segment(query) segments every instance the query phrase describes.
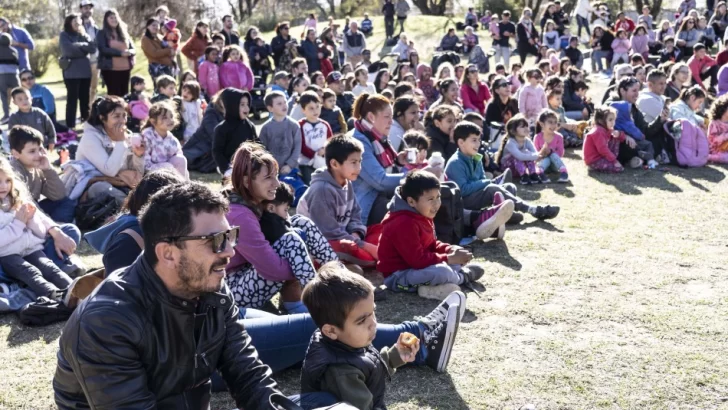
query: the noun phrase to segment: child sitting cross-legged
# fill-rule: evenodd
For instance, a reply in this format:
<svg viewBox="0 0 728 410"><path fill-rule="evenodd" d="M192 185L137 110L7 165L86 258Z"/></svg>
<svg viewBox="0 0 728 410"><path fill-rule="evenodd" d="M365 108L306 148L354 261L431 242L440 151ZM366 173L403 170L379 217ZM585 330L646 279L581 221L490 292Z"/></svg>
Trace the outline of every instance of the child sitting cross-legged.
<svg viewBox="0 0 728 410"><path fill-rule="evenodd" d="M537 124L537 133L534 138L534 143L535 147L543 158L538 162L537 171L541 183L547 183L552 182L546 174L551 170L559 173L559 178L557 182L564 183L569 181L567 170L562 160L564 153L564 139L556 130L558 126L558 117L552 110L543 110L539 117Z"/></svg>
<svg viewBox="0 0 728 410"><path fill-rule="evenodd" d="M264 99L265 105L271 116L262 126L259 137L260 141L273 156L278 164L280 177L287 176L293 171L298 169L298 161L301 151L301 128L297 122L287 115L288 108L285 95L279 91L272 91L267 93Z"/></svg>
<svg viewBox="0 0 728 410"><path fill-rule="evenodd" d="M520 177L520 184L527 185L534 183L541 183L536 171L536 162L542 159L529 137L530 133L529 124L527 120L519 114L513 117L506 125L506 134L496 155L495 160L501 167L503 171L510 169L515 177Z"/></svg>
<svg viewBox="0 0 728 410"><path fill-rule="evenodd" d="M473 254L463 248L438 241L435 235L434 218L440 207L440 181L433 173L419 170L408 173L403 185L397 188L387 214L382 222L382 231L380 243L380 259L376 267L385 277L385 285L393 291L417 292L421 297L441 300L452 292L459 290L459 286L477 281L484 275L482 266L468 263L472 260ZM503 225L510 215L504 206L499 225ZM513 201L508 201L512 213Z"/></svg>
<svg viewBox="0 0 728 410"><path fill-rule="evenodd" d="M716 163L728 164L728 94L718 97L713 104L710 111L710 115L711 121L708 130L707 136L709 143L709 161Z"/></svg>
<svg viewBox="0 0 728 410"><path fill-rule="evenodd" d="M315 171L311 178L311 185L302 197L297 208L297 213L307 217L315 223L341 260L366 268L375 266L377 259L377 246L370 242L378 242L373 238L367 238L367 228L361 221L361 210L354 192L352 181L356 180L361 170L362 154L364 149L361 143L352 137L342 135L331 139L325 148L326 167Z"/></svg>
<svg viewBox="0 0 728 410"><path fill-rule="evenodd" d="M182 152L180 141L172 134L172 130L177 126L179 120L173 106L168 102L159 102L152 105L149 111L149 117L142 129L141 138L135 137L131 142L136 146L144 145L145 151L144 159L146 172L163 168L175 170L185 179L189 179L189 173L187 169L187 161Z"/></svg>
<svg viewBox="0 0 728 410"><path fill-rule="evenodd" d="M68 307L74 308L81 298L85 298L102 279L92 275L81 276L73 280L49 259L43 250L47 235L54 236L54 231L60 233L60 227L34 205L26 191L23 182L16 177L11 165L5 158L0 157L0 265L7 276L26 285L38 296L42 296L62 303Z"/></svg>
<svg viewBox="0 0 728 410"><path fill-rule="evenodd" d="M405 322L397 338L384 341L377 331L377 322L375 313L374 288L364 277L346 271L340 264L331 263L324 266L316 277L304 289L302 298L318 328L312 336L301 370L301 393L326 392L358 409L385 409L386 385L397 368L407 363L426 363L438 372L444 372L448 364L461 318L465 311L465 296L460 292L453 293L428 315L418 321ZM378 345L390 346L378 350L372 345L376 337Z"/></svg>
<svg viewBox="0 0 728 410"><path fill-rule="evenodd" d="M557 116L557 120L558 132L564 137L564 146L570 146L577 147L582 145L582 141L577 134L586 127L587 122L583 121L578 122L566 117L563 105L563 92L558 89L551 89L548 93L548 101L549 107Z"/></svg>
<svg viewBox="0 0 728 410"><path fill-rule="evenodd" d="M618 161L619 145L625 140L625 136L624 132L614 130L615 123L617 114L614 108L607 106L595 107L594 123L595 127L586 135L583 148L583 154L584 162L590 170L609 173L619 173L624 171L622 164Z"/></svg>
<svg viewBox="0 0 728 410"><path fill-rule="evenodd" d="M327 122L331 128L333 136L341 133L345 133L349 130L347 124L341 109L336 104L336 95L334 91L328 88L323 90L322 105L320 117L322 120Z"/></svg>

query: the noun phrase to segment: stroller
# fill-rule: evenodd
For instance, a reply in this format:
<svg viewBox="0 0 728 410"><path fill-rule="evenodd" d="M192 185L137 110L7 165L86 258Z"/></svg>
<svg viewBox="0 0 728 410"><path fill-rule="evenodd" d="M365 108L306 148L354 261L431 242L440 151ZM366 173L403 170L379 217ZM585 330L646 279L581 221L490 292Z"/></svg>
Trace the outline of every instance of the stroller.
<svg viewBox="0 0 728 410"><path fill-rule="evenodd" d="M476 65L480 74L485 74L489 72L489 58L483 50L480 45L474 45L470 53L468 63Z"/></svg>

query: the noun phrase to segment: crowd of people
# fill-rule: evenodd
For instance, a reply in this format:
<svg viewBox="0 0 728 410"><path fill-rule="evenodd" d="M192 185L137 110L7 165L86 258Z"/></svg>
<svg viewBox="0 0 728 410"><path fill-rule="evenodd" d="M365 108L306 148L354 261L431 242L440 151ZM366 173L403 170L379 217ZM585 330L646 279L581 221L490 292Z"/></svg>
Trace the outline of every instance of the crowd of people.
<svg viewBox="0 0 728 410"><path fill-rule="evenodd" d="M525 8L516 24L507 10L500 15L467 11L463 38L450 28L440 44L440 51L494 56L493 72L474 63L423 63L404 26L410 9L405 0L383 2L382 14L396 64L374 61L366 40L374 28L371 19L348 21L342 32L332 19L324 29L310 14L297 41L288 22L280 22L269 45L252 26L241 36L226 15L218 33L201 20L186 41L164 5L147 20L141 42L152 84L130 73L135 64L135 41L115 9L105 11L100 26L92 19L94 3L82 0L79 13L66 16L59 42L67 102L64 125L57 118L55 96L34 78L27 61L34 44L28 33L0 16L0 92L9 130L3 142L10 159L0 158L0 281L15 284L13 289L74 311L63 332L54 387L57 406L174 407L209 403L211 390L229 390L240 408L265 408L269 402L290 400L280 395L270 374L303 362L300 395L290 399L307 409L343 401L362 409L383 408L385 384L397 368L408 363L445 371L466 303L461 287L470 288L485 275L461 239L503 240L507 226L521 223L527 215L542 221L558 217L559 206L530 204L519 196L519 185L570 183L565 151L581 146L584 166L593 172L616 172L667 165L702 166L709 162L728 163L728 42L726 2L702 15L686 0L674 21L654 22L647 7L636 23L620 11L613 22L607 5L580 0L574 11L579 33L570 35L570 20L558 1L546 5L537 31L534 12ZM381 272L386 288L442 302L423 318L398 324L376 324L374 300L387 295L361 276L367 269ZM104 271L88 273L75 252L82 235L103 257ZM190 171L221 174L223 187L219 193L190 180ZM600 80L600 72L614 77L600 104L588 97L589 82ZM269 112L268 120L256 125L250 117L257 108ZM488 31L493 46L480 45L477 29ZM52 151L60 152L61 173L51 164ZM95 96L99 74L108 92ZM394 37L395 15L401 32ZM510 64L512 50L521 61Z"/></svg>

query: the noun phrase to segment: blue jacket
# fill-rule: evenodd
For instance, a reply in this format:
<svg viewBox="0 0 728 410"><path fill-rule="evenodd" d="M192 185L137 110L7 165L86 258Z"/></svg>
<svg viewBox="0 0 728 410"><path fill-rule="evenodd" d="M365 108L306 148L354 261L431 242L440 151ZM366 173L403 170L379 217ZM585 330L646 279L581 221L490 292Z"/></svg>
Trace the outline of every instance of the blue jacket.
<svg viewBox="0 0 728 410"><path fill-rule="evenodd" d="M622 131L629 135L631 137L636 140L643 140L645 137L643 133L636 125L631 115L631 104L625 101L617 101L609 104L617 110L617 116L615 124L615 130Z"/></svg>
<svg viewBox="0 0 728 410"><path fill-rule="evenodd" d="M27 45L29 48L27 49L19 47L15 47L18 53L19 66L21 71L24 69L30 69L30 65L28 61L28 51L31 51L35 49L35 44L32 38L28 32L24 29L13 26L9 32L13 40L13 41Z"/></svg>
<svg viewBox="0 0 728 410"><path fill-rule="evenodd" d="M376 198L380 192L392 195L406 174L401 173L393 174L388 174L379 162L373 152L373 147L367 136L355 129L348 134L362 143L364 147L364 151L362 157L362 163L361 172L357 180L353 181L354 191L358 202L361 208L361 220L364 225L368 225L368 216Z"/></svg>
<svg viewBox="0 0 728 410"><path fill-rule="evenodd" d="M467 156L459 150L449 158L445 167L445 172L448 180L455 182L460 189L463 198L484 189L490 182L485 176L482 160L482 155L478 154L472 158Z"/></svg>
<svg viewBox="0 0 728 410"><path fill-rule="evenodd" d="M42 85L36 83L30 90L34 106L43 110L50 116L56 112L55 102L54 97L50 90L46 86Z"/></svg>

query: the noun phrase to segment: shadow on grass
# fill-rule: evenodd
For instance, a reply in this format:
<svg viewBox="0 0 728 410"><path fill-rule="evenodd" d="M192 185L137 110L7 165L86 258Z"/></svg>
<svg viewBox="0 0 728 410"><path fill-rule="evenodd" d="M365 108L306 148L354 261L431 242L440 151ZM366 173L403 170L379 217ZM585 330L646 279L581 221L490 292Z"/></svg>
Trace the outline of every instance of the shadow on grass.
<svg viewBox="0 0 728 410"><path fill-rule="evenodd" d="M7 326L11 329L7 337L7 346L14 347L41 340L45 343L55 343L60 336L66 322L64 321L41 327L29 327L21 324L16 315L7 314L0 317L0 326Z"/></svg>
<svg viewBox="0 0 728 410"><path fill-rule="evenodd" d="M386 403L391 406L397 403L406 403L415 408L450 409L467 409L471 407L463 400L458 391L450 373L438 373L426 367L405 367L398 370L387 387L388 391Z"/></svg>
<svg viewBox="0 0 728 410"><path fill-rule="evenodd" d="M498 240L484 242L474 242L472 248L472 252L475 258L483 258L492 262L498 263L508 268L518 271L522 269L522 264L511 255L506 241ZM527 224L521 224L514 228L526 229L526 227L534 225L534 223ZM515 229L510 226L506 229Z"/></svg>
<svg viewBox="0 0 728 410"><path fill-rule="evenodd" d="M705 192L710 192L709 188L699 181L706 181L715 184L724 180L726 176L725 174L726 168L725 166L720 166L713 165L709 166L687 169L689 168L672 167L670 172L674 175L684 179L692 186Z"/></svg>
<svg viewBox="0 0 728 410"><path fill-rule="evenodd" d="M624 194L631 195L643 195L642 188L655 188L664 191L678 193L683 191L680 187L671 182L666 179L666 172L674 173L676 167L667 167L667 172L656 170L627 170L620 174L612 174L596 172L590 170L588 174L596 180L604 184L613 186L619 191Z"/></svg>

